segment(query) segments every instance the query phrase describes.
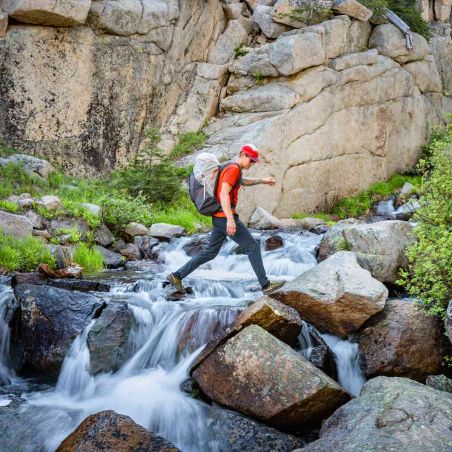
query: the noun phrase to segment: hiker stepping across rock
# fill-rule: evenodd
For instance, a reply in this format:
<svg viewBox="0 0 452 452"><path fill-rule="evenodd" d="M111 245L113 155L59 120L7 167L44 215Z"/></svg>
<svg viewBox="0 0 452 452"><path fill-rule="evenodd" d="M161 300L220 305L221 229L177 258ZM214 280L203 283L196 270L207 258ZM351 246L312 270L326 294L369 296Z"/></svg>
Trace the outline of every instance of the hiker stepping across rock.
<svg viewBox="0 0 452 452"><path fill-rule="evenodd" d="M283 286L284 282L272 282L268 280L263 263L259 244L240 220L236 210L238 199L238 194L241 184L245 186L263 184L274 186L276 182L274 177L262 178L248 178L242 177L242 170L249 170L252 165L258 162L259 152L253 144L243 145L239 156L236 160L220 165L214 155L209 153L202 153L197 157L189 184L190 195L198 210L205 215L212 216L212 223L213 227L208 245L200 254L194 256L183 266L175 272L167 276L168 281L180 292L187 291L181 281L201 265L215 258L219 252L223 243L227 236L236 242L249 258L250 262L264 293L268 295Z"/></svg>

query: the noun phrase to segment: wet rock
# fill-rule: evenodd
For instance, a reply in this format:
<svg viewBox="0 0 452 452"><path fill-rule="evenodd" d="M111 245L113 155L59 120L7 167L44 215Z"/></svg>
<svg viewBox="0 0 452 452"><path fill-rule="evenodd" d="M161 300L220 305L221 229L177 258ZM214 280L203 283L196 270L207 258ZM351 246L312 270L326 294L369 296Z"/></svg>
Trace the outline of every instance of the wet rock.
<svg viewBox="0 0 452 452"><path fill-rule="evenodd" d="M409 379L401 378L377 377L367 382L362 389L361 395L338 409L323 425L320 432L320 439L309 444L304 448L302 452L323 452L332 450L345 451L362 451L366 450L379 451L421 450L446 451L449 447L452 395L432 389Z"/></svg>
<svg viewBox="0 0 452 452"><path fill-rule="evenodd" d="M137 271L153 272L155 273L159 271L161 271L161 266L157 263L154 261L144 260L140 260L138 261L126 261L125 266L126 270Z"/></svg>
<svg viewBox="0 0 452 452"><path fill-rule="evenodd" d="M47 282L48 285L62 289L68 290L72 290L84 292L88 292L92 291L99 292L110 292L110 285L97 281L93 280L73 279L48 279Z"/></svg>
<svg viewBox="0 0 452 452"><path fill-rule="evenodd" d="M58 209L62 208L62 203L59 197L57 196L49 195L45 195L47 196L42 196L37 202L38 205L45 209L50 210Z"/></svg>
<svg viewBox="0 0 452 452"><path fill-rule="evenodd" d="M102 411L87 418L78 426L76 430L63 441L56 451L61 452L70 452L94 450L106 450L130 452L137 451L177 452L179 449L162 437L155 434L147 430L143 427L135 423L130 417L119 414L113 411Z"/></svg>
<svg viewBox="0 0 452 452"><path fill-rule="evenodd" d="M99 245L106 247L110 245L114 242L114 237L113 235L106 225L102 223L102 225L101 223L97 229L96 229L94 237L94 241Z"/></svg>
<svg viewBox="0 0 452 452"><path fill-rule="evenodd" d="M224 405L276 427L295 432L308 425L316 424L327 417L349 399L349 395L331 379L316 368L288 346L258 326L250 325L218 347L197 364L192 376L205 394L212 399Z"/></svg>
<svg viewBox="0 0 452 452"><path fill-rule="evenodd" d="M350 252L342 251L335 254L293 280L287 283L271 296L296 309L304 319L321 331L344 337L360 328L367 319L383 309L388 292L383 284L371 277L370 273L359 266L355 254Z"/></svg>
<svg viewBox="0 0 452 452"><path fill-rule="evenodd" d="M278 430L229 410L223 409L214 406L209 409L207 416L211 427L216 436L221 439L225 446L226 450L233 452L284 452L293 450L294 448L301 447L306 444L305 440Z"/></svg>
<svg viewBox="0 0 452 452"><path fill-rule="evenodd" d="M432 375L427 377L426 382L425 384L430 387L437 390L444 391L450 393L452 393L452 380L444 375Z"/></svg>
<svg viewBox="0 0 452 452"><path fill-rule="evenodd" d="M124 240L120 239L119 239L115 241L110 247L111 250L117 253L121 253L119 252L127 246L127 245Z"/></svg>
<svg viewBox="0 0 452 452"><path fill-rule="evenodd" d="M118 370L125 361L127 357L127 350L128 340L133 321L133 314L126 302L110 301L103 310L88 334L88 347L90 351L90 357L91 371L93 374L109 372Z"/></svg>
<svg viewBox="0 0 452 452"><path fill-rule="evenodd" d="M139 223L131 222L126 226L125 230L124 230L127 235L131 237L147 235L149 231L147 227Z"/></svg>
<svg viewBox="0 0 452 452"><path fill-rule="evenodd" d="M388 300L383 311L371 318L364 326L359 338L359 346L363 371L369 377L380 375L405 377L424 382L428 375L441 373L442 369L442 356L446 354L441 319L431 316L427 316L415 302L407 300Z"/></svg>
<svg viewBox="0 0 452 452"><path fill-rule="evenodd" d="M23 343L23 357L25 366L30 366L39 373L51 378L57 378L63 361L73 341L95 316L103 304L98 298L90 294L60 289L52 287L37 285L22 284L15 287L14 291L16 298L20 304L20 329L13 341Z"/></svg>
<svg viewBox="0 0 452 452"><path fill-rule="evenodd" d="M394 203L392 199L387 200L379 202L376 209L376 214L379 216L386 217L390 218L393 213L395 212Z"/></svg>
<svg viewBox="0 0 452 452"><path fill-rule="evenodd" d="M250 325L257 325L264 329L282 341L293 346L297 344L302 325L302 321L300 316L296 310L282 303L267 296L263 297L251 304L250 306L240 313L233 325L232 329L239 330L245 328Z"/></svg>
<svg viewBox="0 0 452 452"><path fill-rule="evenodd" d="M395 220L401 220L405 221L409 220L416 211L420 209L421 206L417 200L411 200L397 208L391 215L391 218Z"/></svg>
<svg viewBox="0 0 452 452"><path fill-rule="evenodd" d="M448 305L447 311L446 312L445 323L445 327L446 333L449 338L449 340L452 345L452 300L451 300Z"/></svg>
<svg viewBox="0 0 452 452"><path fill-rule="evenodd" d="M381 221L376 223L352 225L351 227L344 229L343 235L347 243L348 249L356 253L359 264L364 268L370 271L373 277L382 282L394 282L399 279L399 270L406 267L407 263L405 252L406 247L412 240L410 234L413 227L410 223L402 221L393 220L391 221Z"/></svg>
<svg viewBox="0 0 452 452"><path fill-rule="evenodd" d="M6 163L21 164L24 170L30 173L34 173L44 178L47 178L49 174L55 171L54 167L48 162L48 161L24 154L14 154L4 159L0 165L1 166ZM3 1L3 6L7 11L8 7L6 9ZM9 3L15 3L10 1Z"/></svg>
<svg viewBox="0 0 452 452"><path fill-rule="evenodd" d="M128 243L126 247L121 250L121 255L125 257L128 260L133 260L140 259L141 255L141 254L138 248L139 247L132 243Z"/></svg>
<svg viewBox="0 0 452 452"><path fill-rule="evenodd" d="M26 237L32 235L33 227L32 223L26 216L22 215L18 215L2 211L0 211L0 230L7 234L11 235L15 237L20 238Z"/></svg>
<svg viewBox="0 0 452 452"><path fill-rule="evenodd" d="M49 2L46 0L25 0L13 1L9 0L3 2L2 6L9 15L18 21L33 24L48 26L65 27L83 24L87 17L91 4L91 0L57 0L54 2Z"/></svg>
<svg viewBox="0 0 452 452"><path fill-rule="evenodd" d="M283 239L278 235L274 235L265 240L265 250L268 251L272 251L282 247L284 246Z"/></svg>
<svg viewBox="0 0 452 452"><path fill-rule="evenodd" d="M209 235L202 234L198 234L191 237L191 239L187 244L183 246L183 249L187 255L191 257L192 256L199 254L207 245L209 241Z"/></svg>
<svg viewBox="0 0 452 452"><path fill-rule="evenodd" d="M162 223L156 223L151 226L149 234L152 237L163 240L170 240L170 239L182 236L185 232L185 228L180 226Z"/></svg>
<svg viewBox="0 0 452 452"><path fill-rule="evenodd" d="M334 0L333 5L333 10L338 13L347 15L350 17L355 18L362 21L368 21L372 17L373 13L372 11L357 1L355 0Z"/></svg>
<svg viewBox="0 0 452 452"><path fill-rule="evenodd" d="M339 221L328 230L325 234L321 241L319 246L318 257L319 262L324 260L331 256L338 251L343 251L348 249L347 244L343 236L342 231L356 222L355 218L348 219Z"/></svg>
<svg viewBox="0 0 452 452"><path fill-rule="evenodd" d="M134 244L137 245L141 256L144 259L151 259L158 260L158 253L154 250L156 246L160 243L159 240L151 237L143 237L137 236L134 240Z"/></svg>
<svg viewBox="0 0 452 452"><path fill-rule="evenodd" d="M98 251L102 254L106 267L112 269L121 267L124 264L124 260L122 255L113 251L111 251L101 246L95 246L94 249Z"/></svg>
<svg viewBox="0 0 452 452"><path fill-rule="evenodd" d="M26 284L39 285L44 284L47 280L46 276L38 272L27 272L23 273L17 272L12 276L11 282L11 286L14 287L20 284Z"/></svg>

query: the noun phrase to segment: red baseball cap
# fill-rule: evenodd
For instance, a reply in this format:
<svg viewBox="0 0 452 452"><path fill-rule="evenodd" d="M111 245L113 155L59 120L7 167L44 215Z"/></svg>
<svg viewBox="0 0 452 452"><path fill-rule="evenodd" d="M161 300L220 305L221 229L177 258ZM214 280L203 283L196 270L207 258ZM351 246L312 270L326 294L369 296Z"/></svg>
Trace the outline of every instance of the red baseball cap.
<svg viewBox="0 0 452 452"><path fill-rule="evenodd" d="M247 144L243 146L242 145L241 152L243 153L249 157L253 162L258 162L259 160L259 152L256 147L252 144Z"/></svg>

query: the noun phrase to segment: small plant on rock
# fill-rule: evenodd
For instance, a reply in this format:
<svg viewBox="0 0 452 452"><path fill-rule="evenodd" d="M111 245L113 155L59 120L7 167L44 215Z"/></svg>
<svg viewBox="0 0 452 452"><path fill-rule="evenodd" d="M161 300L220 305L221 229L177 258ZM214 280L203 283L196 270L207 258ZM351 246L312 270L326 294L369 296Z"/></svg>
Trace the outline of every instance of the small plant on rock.
<svg viewBox="0 0 452 452"><path fill-rule="evenodd" d="M241 44L241 45L237 47L234 49L235 57L237 58L245 55L248 53L248 49L246 45L245 44Z"/></svg>
<svg viewBox="0 0 452 452"><path fill-rule="evenodd" d="M179 158L196 151L202 148L207 138L206 134L201 131L196 132L189 132L183 133L178 136L178 142L171 152L170 156L175 159L179 159Z"/></svg>

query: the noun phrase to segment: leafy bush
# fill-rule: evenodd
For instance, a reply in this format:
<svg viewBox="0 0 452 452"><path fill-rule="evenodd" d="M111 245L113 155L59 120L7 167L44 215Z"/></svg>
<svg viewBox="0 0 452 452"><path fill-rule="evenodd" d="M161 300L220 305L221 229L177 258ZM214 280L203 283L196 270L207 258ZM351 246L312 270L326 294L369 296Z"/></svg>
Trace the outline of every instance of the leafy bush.
<svg viewBox="0 0 452 452"><path fill-rule="evenodd" d="M180 134L178 138L178 142L171 152L170 157L177 159L183 156L191 153L202 148L207 138L206 134L201 131L196 132L189 132Z"/></svg>
<svg viewBox="0 0 452 452"><path fill-rule="evenodd" d="M389 180L372 184L368 190L351 197L341 199L333 209L333 213L338 215L341 219L353 217L357 217L366 213L374 203L390 195L407 182L409 182L415 186L420 184L420 176L394 175Z"/></svg>
<svg viewBox="0 0 452 452"><path fill-rule="evenodd" d="M106 195L100 202L102 209L102 219L113 232L120 232L129 222L137 222L148 226L152 223L151 216L151 210L149 205L141 194L134 197L123 192L113 191L110 195Z"/></svg>
<svg viewBox="0 0 452 452"><path fill-rule="evenodd" d="M164 154L162 150L157 146L160 141L160 135L157 129L151 129L146 132L147 144L130 166L114 173L113 181L113 185L118 188L124 188L133 196L141 195L149 202L154 202L158 200L162 202L170 202L180 194L181 188L180 180L177 169L174 165L169 156Z"/></svg>
<svg viewBox="0 0 452 452"><path fill-rule="evenodd" d="M392 11L400 17L405 22L409 25L412 31L421 35L429 41L431 34L428 23L424 21L419 10L417 8L417 0L361 0L363 4L374 12L374 16L381 16L384 12L386 8Z"/></svg>
<svg viewBox="0 0 452 452"><path fill-rule="evenodd" d="M410 295L420 299L427 313L444 317L448 303L452 296L452 150L452 126L450 125L433 136L428 146L429 160L421 159L419 163L419 168L424 174L419 200L421 207L416 213L413 218L417 223L413 233L415 240L407 249L408 264L408 271L402 272L399 283L404 285Z"/></svg>
<svg viewBox="0 0 452 452"><path fill-rule="evenodd" d="M82 267L85 272L90 273L98 271L104 269L104 260L102 254L94 248L90 248L87 244L81 243L75 248L74 254L73 261Z"/></svg>
<svg viewBox="0 0 452 452"><path fill-rule="evenodd" d="M21 239L15 238L0 231L0 268L10 271L16 270L27 271L35 271L40 264L47 264L54 269L56 264L54 259L45 243L41 240L35 237L29 237Z"/></svg>

